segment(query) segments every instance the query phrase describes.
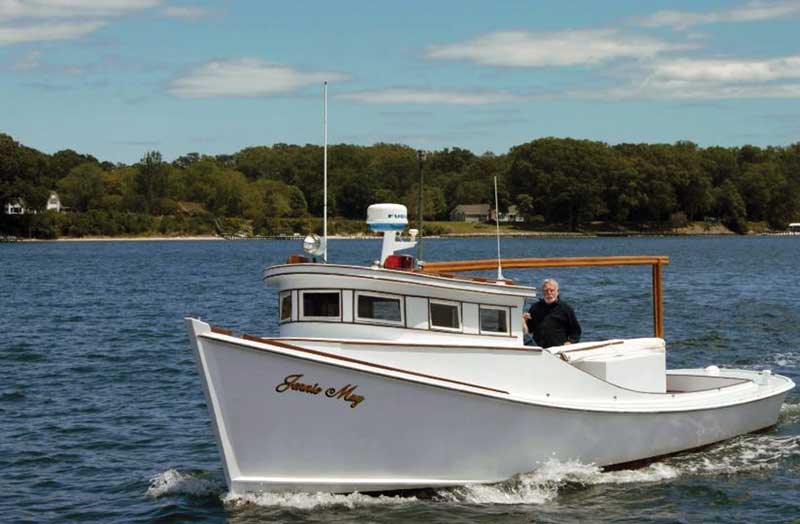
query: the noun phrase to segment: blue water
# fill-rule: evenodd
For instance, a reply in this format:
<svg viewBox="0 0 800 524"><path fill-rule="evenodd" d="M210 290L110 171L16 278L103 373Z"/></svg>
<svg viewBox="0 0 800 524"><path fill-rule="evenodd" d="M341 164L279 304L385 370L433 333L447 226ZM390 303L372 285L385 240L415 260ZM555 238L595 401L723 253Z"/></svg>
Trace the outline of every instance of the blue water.
<svg viewBox="0 0 800 524"><path fill-rule="evenodd" d="M776 428L629 471L602 472L590 464L553 463L499 485L423 492L398 497L316 494L281 494L237 499L226 496L220 463L182 317L195 314L217 325L255 334L276 333L276 296L260 279L262 268L299 251L299 242L263 241L172 241L168 242L61 242L0 244L0 522L409 522L800 522L800 393L791 392ZM800 383L800 276L800 237L668 237L660 238L560 239L503 239L504 257L663 254L672 258L664 273L665 321L669 368L728 364L751 369L769 368ZM549 276L560 280L562 297L576 306L587 339L651 335L650 267L625 268L506 271L504 275L532 285ZM492 258L496 249L494 239L444 240L425 240L425 255L430 260ZM364 264L376 258L380 249L377 241L331 241L329 257L332 262Z"/></svg>

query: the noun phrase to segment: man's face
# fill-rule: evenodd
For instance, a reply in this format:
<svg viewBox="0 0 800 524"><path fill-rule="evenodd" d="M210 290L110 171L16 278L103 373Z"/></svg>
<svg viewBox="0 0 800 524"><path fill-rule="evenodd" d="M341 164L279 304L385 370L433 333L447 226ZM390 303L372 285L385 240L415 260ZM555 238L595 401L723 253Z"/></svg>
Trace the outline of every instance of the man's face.
<svg viewBox="0 0 800 524"><path fill-rule="evenodd" d="M544 300L547 304L553 303L558 297L558 289L552 283L547 283L542 287L542 291Z"/></svg>

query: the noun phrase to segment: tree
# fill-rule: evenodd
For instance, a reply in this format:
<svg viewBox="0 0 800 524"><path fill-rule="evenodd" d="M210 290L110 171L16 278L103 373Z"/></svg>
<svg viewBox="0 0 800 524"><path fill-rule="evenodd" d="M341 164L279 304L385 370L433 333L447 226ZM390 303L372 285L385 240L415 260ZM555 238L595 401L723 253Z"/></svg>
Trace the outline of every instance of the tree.
<svg viewBox="0 0 800 524"><path fill-rule="evenodd" d="M141 198L141 211L148 214L160 212L159 200L166 196L168 184L168 171L167 166L163 161L161 155L158 151L149 151L144 156L136 167L135 186L137 192Z"/></svg>
<svg viewBox="0 0 800 524"><path fill-rule="evenodd" d="M58 190L63 203L75 211L84 212L102 207L105 192L104 177L104 172L96 162L87 162L72 168L67 176L58 181Z"/></svg>
<svg viewBox="0 0 800 524"><path fill-rule="evenodd" d="M533 199L530 195L526 194L521 194L517 196L517 204L518 210L520 214L524 218L526 222L531 222L534 215L535 208L533 203Z"/></svg>
<svg viewBox="0 0 800 524"><path fill-rule="evenodd" d="M438 187L433 187L426 185L423 190L423 207L424 217L426 220L441 219L447 216L448 210L444 197L443 191ZM419 184L413 184L402 200L408 211L409 217L418 221L419 193Z"/></svg>
<svg viewBox="0 0 800 524"><path fill-rule="evenodd" d="M746 208L745 203L735 185L730 180L726 180L716 191L716 206L717 214L724 225L733 231L742 234L746 233L748 229L746 218Z"/></svg>

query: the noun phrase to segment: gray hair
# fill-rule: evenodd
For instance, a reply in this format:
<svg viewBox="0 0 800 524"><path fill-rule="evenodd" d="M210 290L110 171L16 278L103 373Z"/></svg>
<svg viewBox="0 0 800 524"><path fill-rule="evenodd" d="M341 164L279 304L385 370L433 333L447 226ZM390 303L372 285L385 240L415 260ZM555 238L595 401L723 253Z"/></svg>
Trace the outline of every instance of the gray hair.
<svg viewBox="0 0 800 524"><path fill-rule="evenodd" d="M554 279L549 278L542 281L541 287L542 289L546 286L544 285L550 284L554 286L557 292L559 289L559 282Z"/></svg>

